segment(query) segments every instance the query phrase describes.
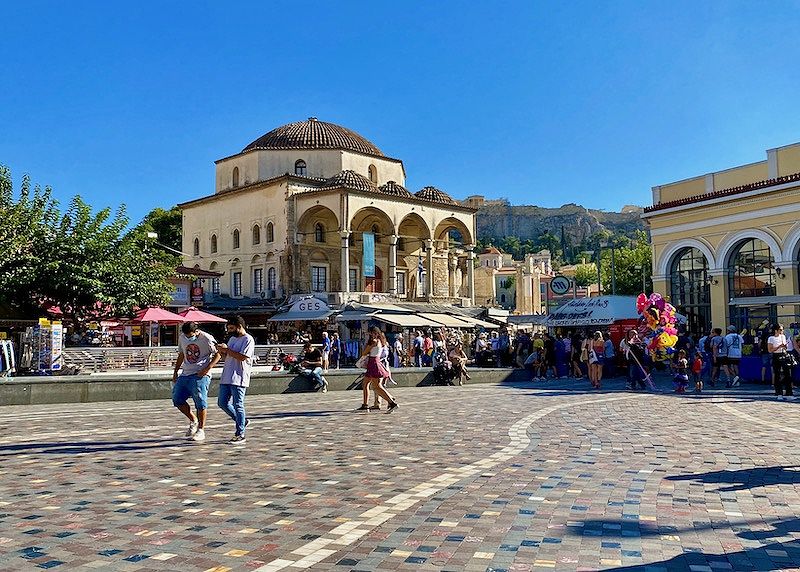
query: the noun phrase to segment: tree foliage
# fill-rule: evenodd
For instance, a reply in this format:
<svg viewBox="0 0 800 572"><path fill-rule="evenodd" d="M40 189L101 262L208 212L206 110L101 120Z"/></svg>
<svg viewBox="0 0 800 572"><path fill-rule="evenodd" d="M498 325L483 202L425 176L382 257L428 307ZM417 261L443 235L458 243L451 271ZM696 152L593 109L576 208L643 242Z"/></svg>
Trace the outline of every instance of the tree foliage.
<svg viewBox="0 0 800 572"><path fill-rule="evenodd" d="M143 219L140 226L144 232L155 232L158 236L158 242L177 251L181 251L182 247L182 211L177 205L168 210L158 207L150 211Z"/></svg>
<svg viewBox="0 0 800 572"><path fill-rule="evenodd" d="M614 246L614 273L617 295L635 295L642 292L642 278L644 273L645 286L649 290L652 278L651 264L652 254L646 232L638 230L634 239L616 237L612 239ZM603 288L603 293L608 294L612 293L612 254L610 246L602 250L601 272Z"/></svg>
<svg viewBox="0 0 800 572"><path fill-rule="evenodd" d="M174 273L172 260L149 248L146 233L142 226L129 230L124 207L120 207L114 214L107 208L96 213L78 196L74 197L65 211L61 214L49 188L30 187L29 178L23 178L19 198L15 199L9 170L0 166L0 296L0 301L23 314L31 316L41 315L43 304L58 305L66 317L78 321L105 317L131 315L138 307L166 304L173 286L166 279Z"/></svg>
<svg viewBox="0 0 800 572"><path fill-rule="evenodd" d="M597 269L595 264L581 264L576 267L575 274L575 281L578 286L585 287L597 282Z"/></svg>

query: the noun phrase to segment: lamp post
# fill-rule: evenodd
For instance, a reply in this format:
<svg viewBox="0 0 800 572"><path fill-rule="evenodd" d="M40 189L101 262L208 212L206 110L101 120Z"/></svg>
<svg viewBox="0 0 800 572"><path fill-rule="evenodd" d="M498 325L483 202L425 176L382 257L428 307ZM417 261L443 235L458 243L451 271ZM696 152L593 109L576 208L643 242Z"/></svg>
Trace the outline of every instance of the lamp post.
<svg viewBox="0 0 800 572"><path fill-rule="evenodd" d="M614 242L603 241L600 245L601 248L608 248L610 245L611 251L611 289L612 295L616 295L616 287L615 264L615 247ZM598 275L600 270L598 265ZM601 258L598 259L601 261Z"/></svg>
<svg viewBox="0 0 800 572"><path fill-rule="evenodd" d="M642 293L646 294L645 270L645 269L644 265L636 265L635 268L637 270L641 270L642 272Z"/></svg>

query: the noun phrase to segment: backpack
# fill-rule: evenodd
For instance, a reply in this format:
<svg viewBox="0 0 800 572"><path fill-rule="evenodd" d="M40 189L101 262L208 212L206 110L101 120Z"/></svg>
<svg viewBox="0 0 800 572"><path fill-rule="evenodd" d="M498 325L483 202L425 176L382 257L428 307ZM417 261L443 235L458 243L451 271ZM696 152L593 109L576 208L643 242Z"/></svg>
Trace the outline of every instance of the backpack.
<svg viewBox="0 0 800 572"><path fill-rule="evenodd" d="M706 354L711 355L713 354L713 350L711 340L712 342L712 337L708 336L704 342L704 345L703 350Z"/></svg>

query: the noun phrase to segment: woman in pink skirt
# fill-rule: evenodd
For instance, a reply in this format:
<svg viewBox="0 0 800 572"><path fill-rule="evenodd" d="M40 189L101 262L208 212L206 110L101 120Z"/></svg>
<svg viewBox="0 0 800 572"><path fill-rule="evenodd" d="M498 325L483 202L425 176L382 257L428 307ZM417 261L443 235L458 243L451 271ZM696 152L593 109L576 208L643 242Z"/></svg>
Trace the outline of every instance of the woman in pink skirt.
<svg viewBox="0 0 800 572"><path fill-rule="evenodd" d="M382 349L386 343L385 338L380 330L376 326L369 329L368 337L368 342L361 357L367 356L367 362L366 371L363 383L364 393L362 406L357 410L362 411L369 411L368 401L370 388L389 403L387 413L391 413L399 406L394 399L385 389L380 383L381 380L390 376L390 374L382 363L380 358Z"/></svg>

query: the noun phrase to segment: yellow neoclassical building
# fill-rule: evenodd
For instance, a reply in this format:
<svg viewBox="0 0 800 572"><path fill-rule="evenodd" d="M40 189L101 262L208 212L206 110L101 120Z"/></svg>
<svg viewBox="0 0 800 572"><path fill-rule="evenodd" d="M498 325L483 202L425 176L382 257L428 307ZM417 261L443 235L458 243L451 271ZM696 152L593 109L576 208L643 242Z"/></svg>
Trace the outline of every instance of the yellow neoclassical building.
<svg viewBox="0 0 800 572"><path fill-rule="evenodd" d="M653 254L653 290L669 296L673 304L689 317L689 327L694 333L729 325L756 330L777 320L787 323L797 322L800 293L798 266L800 255L800 143L767 150L766 160L659 186L653 187L653 205L645 209L643 216L650 228Z"/></svg>
<svg viewBox="0 0 800 572"><path fill-rule="evenodd" d="M182 204L184 264L225 273L211 285L212 293L235 298L259 298L277 301L297 295L314 295L334 305L352 300L364 302L392 299L420 300L469 304L474 298L474 271L475 209L464 206L439 189L428 185L412 195L405 187L405 169L401 160L389 157L367 139L344 127L312 118L273 129L237 153L216 161L215 193Z"/></svg>

